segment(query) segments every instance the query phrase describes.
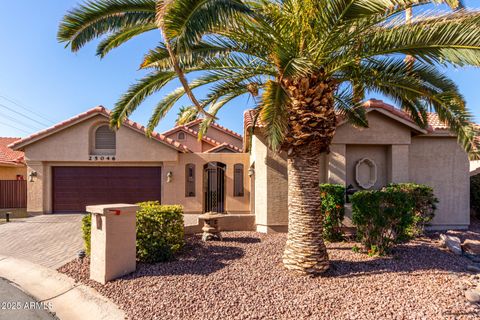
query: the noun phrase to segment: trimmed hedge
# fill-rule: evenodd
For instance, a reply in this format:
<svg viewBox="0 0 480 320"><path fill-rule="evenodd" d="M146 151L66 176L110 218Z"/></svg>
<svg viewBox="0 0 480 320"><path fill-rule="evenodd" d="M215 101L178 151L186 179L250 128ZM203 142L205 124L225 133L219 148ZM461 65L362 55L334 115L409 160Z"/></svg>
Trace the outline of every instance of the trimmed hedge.
<svg viewBox="0 0 480 320"><path fill-rule="evenodd" d="M325 240L332 242L341 241L344 239L342 229L341 227L345 212L344 206L345 204L345 188L343 185L333 184L320 184L320 193L322 202L321 204L321 208L323 219L323 236Z"/></svg>
<svg viewBox="0 0 480 320"><path fill-rule="evenodd" d="M480 174L476 174L478 175L471 176L470 179L470 205L472 210L474 214L477 218L480 218Z"/></svg>
<svg viewBox="0 0 480 320"><path fill-rule="evenodd" d="M136 233L137 237L136 244L137 259L142 262L153 263L167 261L173 259L175 254L184 247L184 234L183 207L178 205L162 205L158 202L144 202L139 204L140 208L136 216ZM89 214L82 219L82 228L85 250L88 256L90 254L90 249L91 215Z"/></svg>
<svg viewBox="0 0 480 320"><path fill-rule="evenodd" d="M424 233L426 225L434 218L436 207L438 200L434 194L433 188L427 185L411 183L401 183L397 184L391 184L386 187L402 191L407 193L413 202L414 208L413 207L414 222L409 232L410 237L420 236Z"/></svg>
<svg viewBox="0 0 480 320"><path fill-rule="evenodd" d="M406 241L420 234L424 231L424 226L433 218L435 209L435 204L439 201L434 197L432 188L424 185L410 184L392 184L380 190L366 191L362 191L355 193L352 197L352 211L353 209L352 221L357 229L357 235L360 241L370 255L378 254L381 255L388 253L394 244Z"/></svg>
<svg viewBox="0 0 480 320"><path fill-rule="evenodd" d="M175 253L184 247L184 232L183 207L178 205L160 205L159 202L145 202L140 204L140 209L137 213L137 258L141 261L151 263L167 261L173 259Z"/></svg>

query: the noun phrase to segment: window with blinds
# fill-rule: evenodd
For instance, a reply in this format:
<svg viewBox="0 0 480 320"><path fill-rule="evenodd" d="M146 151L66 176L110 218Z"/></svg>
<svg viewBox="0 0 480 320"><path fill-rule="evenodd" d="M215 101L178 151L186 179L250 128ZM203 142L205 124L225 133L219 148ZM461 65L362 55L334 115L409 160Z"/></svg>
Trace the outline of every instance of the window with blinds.
<svg viewBox="0 0 480 320"><path fill-rule="evenodd" d="M185 185L185 196L188 197L194 197L195 195L195 165L193 164L187 164L185 167L185 180L186 178Z"/></svg>
<svg viewBox="0 0 480 320"><path fill-rule="evenodd" d="M243 164L235 164L234 167L234 196L237 197L243 197L244 195L244 168Z"/></svg>
<svg viewBox="0 0 480 320"><path fill-rule="evenodd" d="M101 125L95 132L95 149L100 150L115 150L116 148L116 141L115 132L107 125Z"/></svg>

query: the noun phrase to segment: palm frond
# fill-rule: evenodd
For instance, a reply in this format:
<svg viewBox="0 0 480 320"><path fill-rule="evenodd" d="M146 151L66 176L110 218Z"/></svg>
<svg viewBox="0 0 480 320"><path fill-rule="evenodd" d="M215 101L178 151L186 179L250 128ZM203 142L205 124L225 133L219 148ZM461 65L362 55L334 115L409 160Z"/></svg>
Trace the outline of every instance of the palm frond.
<svg viewBox="0 0 480 320"><path fill-rule="evenodd" d="M106 56L111 50L116 48L120 46L135 37L139 35L156 29L157 27L153 22L148 24L141 24L130 27L123 28L115 32L104 39L98 45L96 54L102 58Z"/></svg>
<svg viewBox="0 0 480 320"><path fill-rule="evenodd" d="M286 133L288 129L287 118L287 104L289 100L288 96L281 85L275 81L271 80L267 82L258 107L260 112L261 121L266 125L266 136L269 142L270 146L273 150L278 150L282 144Z"/></svg>
<svg viewBox="0 0 480 320"><path fill-rule="evenodd" d="M193 106L181 106L177 115L177 119L176 117L175 123L177 126L182 125L184 125L194 120L198 117L198 110Z"/></svg>
<svg viewBox="0 0 480 320"><path fill-rule="evenodd" d="M65 15L60 24L57 36L58 40L62 42L66 42L72 51L77 51L88 42L105 34L116 31L120 29L147 24L155 23L156 4L156 0L92 0L78 6Z"/></svg>
<svg viewBox="0 0 480 320"><path fill-rule="evenodd" d="M124 120L149 96L157 92L167 84L167 83L176 78L176 73L172 71L168 72L157 71L148 75L130 87L126 93L122 96L116 104L112 112L110 122L111 126L115 127L119 127Z"/></svg>

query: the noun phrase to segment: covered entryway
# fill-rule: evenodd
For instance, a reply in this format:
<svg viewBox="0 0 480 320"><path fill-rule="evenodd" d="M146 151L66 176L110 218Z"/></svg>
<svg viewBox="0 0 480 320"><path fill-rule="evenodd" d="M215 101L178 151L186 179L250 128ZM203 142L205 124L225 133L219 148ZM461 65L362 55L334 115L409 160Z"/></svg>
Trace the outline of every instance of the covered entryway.
<svg viewBox="0 0 480 320"><path fill-rule="evenodd" d="M225 213L225 176L226 164L219 162L210 162L204 165L204 212L216 212Z"/></svg>
<svg viewBox="0 0 480 320"><path fill-rule="evenodd" d="M53 208L53 212L84 212L87 205L91 205L113 203L135 203L145 201L161 201L161 167L52 167Z"/></svg>

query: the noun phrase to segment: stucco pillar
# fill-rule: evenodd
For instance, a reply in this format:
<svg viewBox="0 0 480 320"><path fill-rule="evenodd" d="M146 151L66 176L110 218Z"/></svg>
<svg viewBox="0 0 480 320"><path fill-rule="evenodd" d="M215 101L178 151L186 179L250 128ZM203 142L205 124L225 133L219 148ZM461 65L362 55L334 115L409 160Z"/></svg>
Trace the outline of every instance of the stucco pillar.
<svg viewBox="0 0 480 320"><path fill-rule="evenodd" d="M163 162L162 171L162 187L161 204L175 204L180 202L177 202L177 196L178 198L181 191L177 188L182 185L184 178L179 175L178 168L178 162ZM182 196L184 194L184 189L182 189Z"/></svg>
<svg viewBox="0 0 480 320"><path fill-rule="evenodd" d="M388 182L400 183L401 182L409 182L409 145L392 145L389 147L388 162Z"/></svg>
<svg viewBox="0 0 480 320"><path fill-rule="evenodd" d="M45 192L44 192L47 187L46 183L47 179L45 172L45 167L43 163L39 161L26 161L27 167L27 212L33 214L38 214L46 212L45 203ZM32 172L37 174L33 178L33 182L29 181L29 177Z"/></svg>
<svg viewBox="0 0 480 320"><path fill-rule="evenodd" d="M339 184L346 185L346 144L332 144L330 148L330 153L328 159L328 182L334 184Z"/></svg>

